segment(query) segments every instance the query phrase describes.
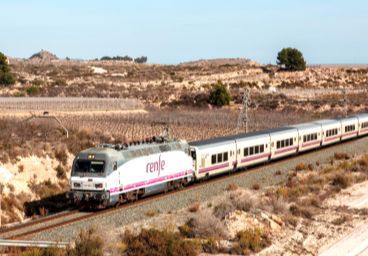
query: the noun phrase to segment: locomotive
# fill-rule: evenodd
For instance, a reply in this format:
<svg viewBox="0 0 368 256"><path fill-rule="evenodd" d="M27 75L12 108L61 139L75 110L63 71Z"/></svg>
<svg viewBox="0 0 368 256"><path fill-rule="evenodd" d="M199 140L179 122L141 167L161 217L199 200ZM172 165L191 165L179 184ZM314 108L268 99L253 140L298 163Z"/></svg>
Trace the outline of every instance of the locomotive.
<svg viewBox="0 0 368 256"><path fill-rule="evenodd" d="M168 129L158 137L154 137L139 141L133 141L122 144L104 144L79 152L74 160L70 180L71 190L65 195L76 203L95 208L102 208L127 202L133 202L139 198L153 194L181 188L191 182L207 180L211 177L225 173L232 173L240 169L245 169L251 166L294 155L304 151L316 149L345 140L351 139L368 134L368 113L359 113L351 116L322 120L265 130L258 131L187 143L185 140L175 139L165 134Z"/></svg>

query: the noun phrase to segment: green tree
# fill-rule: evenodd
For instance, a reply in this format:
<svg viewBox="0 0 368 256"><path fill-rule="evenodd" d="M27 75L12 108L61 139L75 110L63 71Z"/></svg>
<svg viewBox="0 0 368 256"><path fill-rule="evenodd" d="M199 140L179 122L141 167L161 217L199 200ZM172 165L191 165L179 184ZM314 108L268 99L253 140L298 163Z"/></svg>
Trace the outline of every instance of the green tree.
<svg viewBox="0 0 368 256"><path fill-rule="evenodd" d="M210 93L210 99L211 103L218 106L218 107L222 107L224 105L229 105L229 104L231 100L232 99L225 86L225 84L224 86L220 80L213 88Z"/></svg>
<svg viewBox="0 0 368 256"><path fill-rule="evenodd" d="M303 55L300 51L295 48L294 48L288 47L290 48L284 48L278 53L277 60L277 64L280 65L285 65L285 69L286 68L290 70L305 70L306 68L306 62L303 57Z"/></svg>
<svg viewBox="0 0 368 256"><path fill-rule="evenodd" d="M8 73L10 72L9 64L8 64L6 56L2 53L0 51L0 84L13 84L15 83L15 79L12 74Z"/></svg>
<svg viewBox="0 0 368 256"><path fill-rule="evenodd" d="M10 71L9 64L8 66L7 58L4 54L0 52L0 71L2 71L2 74L7 73L11 72Z"/></svg>

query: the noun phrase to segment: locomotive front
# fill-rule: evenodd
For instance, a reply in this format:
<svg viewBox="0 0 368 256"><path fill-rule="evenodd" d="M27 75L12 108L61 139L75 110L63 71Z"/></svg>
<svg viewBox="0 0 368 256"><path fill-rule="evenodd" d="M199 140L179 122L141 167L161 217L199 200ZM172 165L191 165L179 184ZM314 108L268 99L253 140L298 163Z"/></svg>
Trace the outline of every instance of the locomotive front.
<svg viewBox="0 0 368 256"><path fill-rule="evenodd" d="M75 204L79 205L81 204L95 208L103 208L110 204L110 198L109 187L111 182L108 178L109 176L117 166L117 161L120 155L114 150L107 148L90 148L79 153L74 160L71 173L70 184L71 191L67 192L66 195L67 199L73 200Z"/></svg>

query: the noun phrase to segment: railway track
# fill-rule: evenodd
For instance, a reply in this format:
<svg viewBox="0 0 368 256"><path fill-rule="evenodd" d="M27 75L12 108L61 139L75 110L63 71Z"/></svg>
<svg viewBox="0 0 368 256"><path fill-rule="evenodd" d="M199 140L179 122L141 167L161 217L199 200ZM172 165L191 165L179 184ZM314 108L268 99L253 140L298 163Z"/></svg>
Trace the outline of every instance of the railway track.
<svg viewBox="0 0 368 256"><path fill-rule="evenodd" d="M129 203L115 207L95 212L84 213L78 210L53 217L58 221L47 223L49 220L53 220L53 218L46 219L42 219L37 222L28 223L3 230L0 230L0 238L13 240L23 238L30 238L34 235L49 230L69 225L81 221L89 219L97 218L110 213L120 211L141 205L154 200L175 195L200 187L209 185L232 178L243 175L246 173L255 172L265 167L263 163L246 170L240 170L232 174L219 176L208 180L202 183L193 183L190 185L181 189L155 195L145 198L143 198L133 203ZM311 155L317 152L321 152L335 148L355 142L355 141L364 139L366 136L350 140L349 140L323 148L302 153L295 156L285 158L274 161L266 165L266 166L270 167L274 165L278 165L293 160ZM14 234L7 236L10 232L14 232ZM34 224L44 224L40 226ZM31 227L30 230L26 228Z"/></svg>

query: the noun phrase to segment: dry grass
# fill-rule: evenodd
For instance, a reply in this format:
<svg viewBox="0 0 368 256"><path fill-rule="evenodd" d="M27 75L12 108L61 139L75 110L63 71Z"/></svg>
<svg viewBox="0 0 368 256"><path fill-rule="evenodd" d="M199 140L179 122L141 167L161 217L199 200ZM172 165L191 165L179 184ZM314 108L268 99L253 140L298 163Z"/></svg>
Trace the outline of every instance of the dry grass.
<svg viewBox="0 0 368 256"><path fill-rule="evenodd" d="M255 182L252 186L253 189L255 190L259 190L261 186L260 185L258 182Z"/></svg>
<svg viewBox="0 0 368 256"><path fill-rule="evenodd" d="M195 202L190 206L189 206L187 210L190 212L198 212L198 211L200 207L200 203L199 202Z"/></svg>
<svg viewBox="0 0 368 256"><path fill-rule="evenodd" d="M229 183L228 186L228 190L230 191L234 191L238 189L238 188L237 184L233 183Z"/></svg>
<svg viewBox="0 0 368 256"><path fill-rule="evenodd" d="M343 153L335 152L334 154L334 158L337 160L346 160L350 159L349 155L345 153Z"/></svg>

